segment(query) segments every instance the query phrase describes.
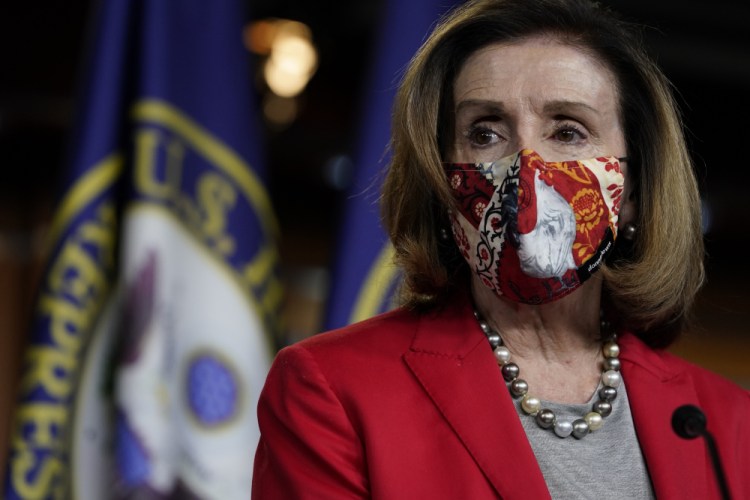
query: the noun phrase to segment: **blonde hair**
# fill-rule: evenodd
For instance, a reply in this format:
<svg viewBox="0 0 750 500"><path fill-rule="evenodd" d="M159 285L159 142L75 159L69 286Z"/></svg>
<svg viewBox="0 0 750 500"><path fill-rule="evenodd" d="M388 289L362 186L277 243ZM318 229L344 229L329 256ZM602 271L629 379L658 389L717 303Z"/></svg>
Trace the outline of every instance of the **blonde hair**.
<svg viewBox="0 0 750 500"><path fill-rule="evenodd" d="M440 238L441 229L449 228L446 212L454 204L440 162L453 137L453 83L465 60L478 49L493 43L513 43L541 33L593 55L614 74L618 87L620 113L628 151L628 173L638 211L636 220L637 234L631 243L619 237L614 253L602 270L605 304L615 311L621 327L633 330L654 347L669 345L683 328L695 296L703 281L703 249L699 195L677 110L668 81L644 51L639 30L588 0L481 0L469 2L443 19L410 62L395 99L391 142L392 158L382 191L382 217L395 249L397 262L404 270L404 300L411 306L429 307L441 304L454 289L467 285L468 267L452 241L446 242Z"/></svg>

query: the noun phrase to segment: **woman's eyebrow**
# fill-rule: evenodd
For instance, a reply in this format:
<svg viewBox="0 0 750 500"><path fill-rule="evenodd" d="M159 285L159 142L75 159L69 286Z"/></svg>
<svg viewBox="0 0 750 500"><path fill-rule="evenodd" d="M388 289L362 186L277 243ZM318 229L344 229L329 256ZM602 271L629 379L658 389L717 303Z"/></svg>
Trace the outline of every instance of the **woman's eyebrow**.
<svg viewBox="0 0 750 500"><path fill-rule="evenodd" d="M601 112L597 109L586 103L578 101L559 100L556 100L545 103L543 109L546 114L565 114L573 112L580 112L593 113L597 115L601 115Z"/></svg>
<svg viewBox="0 0 750 500"><path fill-rule="evenodd" d="M582 101L560 100L554 100L544 103L543 110L546 114L563 114L575 112L583 112L597 115L601 115L601 111L590 105ZM455 112L458 113L468 111L479 111L487 113L492 113L500 115L506 115L506 110L504 104L500 101L489 100L467 99L457 103Z"/></svg>
<svg viewBox="0 0 750 500"><path fill-rule="evenodd" d="M489 100L483 100L469 99L460 101L457 105L455 111L457 113L464 111L470 110L474 111L479 110L483 112L497 114L501 115L505 114L505 109L502 102Z"/></svg>

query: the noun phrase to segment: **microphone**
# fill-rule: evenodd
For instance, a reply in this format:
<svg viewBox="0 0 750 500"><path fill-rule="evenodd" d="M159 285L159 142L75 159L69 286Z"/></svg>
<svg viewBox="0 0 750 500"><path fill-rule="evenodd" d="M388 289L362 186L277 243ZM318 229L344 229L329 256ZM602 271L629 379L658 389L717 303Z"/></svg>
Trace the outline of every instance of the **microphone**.
<svg viewBox="0 0 750 500"><path fill-rule="evenodd" d="M714 438L706 428L707 420L705 415L701 409L693 405L683 405L675 410L672 417L672 428L677 435L685 439L693 439L701 435L705 440L708 448L717 482L724 500L730 500L731 498L723 468L719 457Z"/></svg>
<svg viewBox="0 0 750 500"><path fill-rule="evenodd" d="M705 415L700 408L692 405L683 405L676 409L672 417L672 428L677 435L685 439L693 439L706 433L706 419Z"/></svg>

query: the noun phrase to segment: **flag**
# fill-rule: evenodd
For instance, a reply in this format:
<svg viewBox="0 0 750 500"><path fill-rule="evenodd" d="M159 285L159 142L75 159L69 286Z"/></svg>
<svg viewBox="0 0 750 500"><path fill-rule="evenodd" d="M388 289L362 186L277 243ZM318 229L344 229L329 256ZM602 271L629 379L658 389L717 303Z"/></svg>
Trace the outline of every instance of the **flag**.
<svg viewBox="0 0 750 500"><path fill-rule="evenodd" d="M254 118L251 79L241 35L245 18L242 0L105 0L98 5L76 127L59 206L50 229L50 258L36 305L13 430L4 498L61 498L79 500L114 498L248 498L250 489L253 457L259 434L254 410L274 349L273 333L281 298L276 251L277 225L262 181L260 137Z"/></svg>
<svg viewBox="0 0 750 500"><path fill-rule="evenodd" d="M369 79L369 84L364 96L363 119L360 131L361 138L354 164L356 169L353 183L347 198L339 239L339 246L332 274L332 287L328 302L326 329L337 328L388 310L396 305L401 274L393 263L394 251L380 223L378 200L383 177L383 171L389 160L387 149L390 137L390 125L392 105L400 77L410 60L441 16L461 0L390 0L386 3L375 51L375 60Z"/></svg>

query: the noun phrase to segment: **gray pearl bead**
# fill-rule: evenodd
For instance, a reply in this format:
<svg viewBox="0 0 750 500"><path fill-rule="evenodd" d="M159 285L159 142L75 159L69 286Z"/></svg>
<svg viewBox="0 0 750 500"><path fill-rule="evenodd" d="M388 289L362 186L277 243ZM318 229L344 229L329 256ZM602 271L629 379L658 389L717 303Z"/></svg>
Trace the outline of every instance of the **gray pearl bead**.
<svg viewBox="0 0 750 500"><path fill-rule="evenodd" d="M488 340L490 344L493 349L497 347L501 344L501 338L499 334L495 333L491 333L487 335Z"/></svg>
<svg viewBox="0 0 750 500"><path fill-rule="evenodd" d="M486 335L487 335L493 332L492 331L491 327L483 320L479 320L478 322L480 327L485 334Z"/></svg>
<svg viewBox="0 0 750 500"><path fill-rule="evenodd" d="M553 411L548 409L542 409L537 413L536 417L536 421L539 426L544 429L549 429L554 425L555 421L555 415Z"/></svg>
<svg viewBox="0 0 750 500"><path fill-rule="evenodd" d="M620 384L622 380L620 373L614 370L608 370L603 372L601 378L602 384L605 386L617 388Z"/></svg>
<svg viewBox="0 0 750 500"><path fill-rule="evenodd" d="M570 436L573 430L573 426L571 422L566 420L557 420L554 425L554 431L557 436L563 438Z"/></svg>
<svg viewBox="0 0 750 500"><path fill-rule="evenodd" d="M611 413L613 408L611 403L603 400L599 400L593 405L592 409L603 417L608 417Z"/></svg>
<svg viewBox="0 0 750 500"><path fill-rule="evenodd" d="M617 358L605 358L604 363L605 370L609 370L620 371L621 365L621 361Z"/></svg>
<svg viewBox="0 0 750 500"><path fill-rule="evenodd" d="M604 401L611 402L616 398L617 394L617 390L613 387L609 387L605 386L600 389L598 393L599 398Z"/></svg>
<svg viewBox="0 0 750 500"><path fill-rule="evenodd" d="M630 241L634 240L637 233L637 227L632 223L626 223L620 230L621 237L626 240Z"/></svg>
<svg viewBox="0 0 750 500"><path fill-rule="evenodd" d="M580 439L584 437L588 434L589 430L589 426L584 419L576 419L572 425L573 429L572 434L576 439Z"/></svg>
<svg viewBox="0 0 750 500"><path fill-rule="evenodd" d="M513 396L517 398L525 395L528 391L528 384L525 380L521 379L514 379L510 384L510 391Z"/></svg>
<svg viewBox="0 0 750 500"><path fill-rule="evenodd" d="M505 380L505 381L509 382L517 378L519 374L520 370L518 366L514 363L508 363L502 366L502 374Z"/></svg>

